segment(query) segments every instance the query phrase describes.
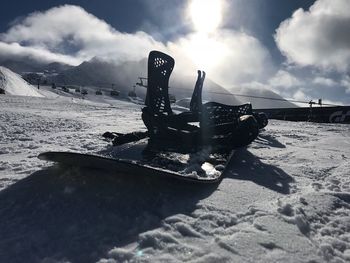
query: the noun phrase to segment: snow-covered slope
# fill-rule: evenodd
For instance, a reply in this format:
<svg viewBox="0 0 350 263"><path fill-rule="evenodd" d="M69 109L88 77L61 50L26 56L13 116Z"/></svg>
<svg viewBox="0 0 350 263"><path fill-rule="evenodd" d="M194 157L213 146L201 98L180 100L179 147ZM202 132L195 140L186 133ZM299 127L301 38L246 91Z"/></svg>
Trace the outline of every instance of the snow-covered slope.
<svg viewBox="0 0 350 263"><path fill-rule="evenodd" d="M22 79L22 77L16 73L2 66L0 66L0 89L4 90L5 94L23 96L43 97L35 88Z"/></svg>
<svg viewBox="0 0 350 263"><path fill-rule="evenodd" d="M248 147L237 151L222 182L217 185L198 185L119 174L60 166L38 160L37 155L41 152L51 150L64 150L94 153L111 146L100 137L104 131L128 132L145 129L140 116L140 105L115 100L113 104L103 104L77 98L65 98L59 97L54 99L10 96L0 96L0 262L98 262L102 263L129 262L350 262L350 125L345 125L286 122L272 120L255 142Z"/></svg>

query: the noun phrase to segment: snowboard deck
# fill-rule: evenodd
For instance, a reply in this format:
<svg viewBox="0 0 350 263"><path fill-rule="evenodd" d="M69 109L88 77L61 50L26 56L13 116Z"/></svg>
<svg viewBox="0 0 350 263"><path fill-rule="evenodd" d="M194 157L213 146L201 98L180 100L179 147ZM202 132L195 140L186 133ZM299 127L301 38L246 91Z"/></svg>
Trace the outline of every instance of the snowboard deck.
<svg viewBox="0 0 350 263"><path fill-rule="evenodd" d="M111 147L104 151L93 154L89 154L74 152L46 152L39 154L38 158L42 160L51 161L70 166L74 166L97 169L139 176L156 176L166 178L170 178L201 183L215 183L220 181L226 169L228 163L234 151L229 154L211 153L209 149L203 149L195 153L186 154L173 152L161 151L153 151L148 149L147 139L136 142L123 145Z"/></svg>

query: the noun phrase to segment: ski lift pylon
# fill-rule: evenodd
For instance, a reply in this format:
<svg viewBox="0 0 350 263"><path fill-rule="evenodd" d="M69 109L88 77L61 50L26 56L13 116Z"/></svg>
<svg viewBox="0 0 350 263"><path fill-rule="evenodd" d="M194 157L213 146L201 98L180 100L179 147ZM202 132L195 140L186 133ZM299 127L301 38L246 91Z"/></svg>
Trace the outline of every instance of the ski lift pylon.
<svg viewBox="0 0 350 263"><path fill-rule="evenodd" d="M145 77L137 77L139 78L139 82L136 82L136 85L141 86L147 88L147 84L144 84L145 79L147 82L147 78Z"/></svg>

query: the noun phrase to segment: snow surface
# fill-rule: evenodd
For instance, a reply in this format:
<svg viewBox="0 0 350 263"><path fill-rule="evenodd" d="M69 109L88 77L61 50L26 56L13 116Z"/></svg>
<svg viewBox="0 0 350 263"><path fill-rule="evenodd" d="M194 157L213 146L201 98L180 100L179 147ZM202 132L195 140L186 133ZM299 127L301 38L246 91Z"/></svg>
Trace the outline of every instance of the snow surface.
<svg viewBox="0 0 350 263"><path fill-rule="evenodd" d="M45 98L0 95L0 262L98 262L102 263L125 262L350 262L350 125L285 122L272 120L255 142L248 147L238 150L229 164L230 169L220 184L200 185L149 178L136 177L91 170L60 166L37 159L39 153L51 150L62 150L86 152L97 152L111 146L100 136L105 131L127 132L145 129L141 119L140 105L120 100L99 99L95 101L73 97L67 97L45 90Z"/></svg>
<svg viewBox="0 0 350 263"><path fill-rule="evenodd" d="M6 94L24 96L43 97L34 87L26 82L21 76L14 72L6 68L7 67L0 66L0 89L4 90Z"/></svg>

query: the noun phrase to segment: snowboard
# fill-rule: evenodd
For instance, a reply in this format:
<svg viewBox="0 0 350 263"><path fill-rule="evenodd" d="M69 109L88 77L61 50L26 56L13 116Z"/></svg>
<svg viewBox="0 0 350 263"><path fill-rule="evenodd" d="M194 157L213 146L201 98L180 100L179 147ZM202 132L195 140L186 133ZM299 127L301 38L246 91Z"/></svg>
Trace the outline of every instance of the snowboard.
<svg viewBox="0 0 350 263"><path fill-rule="evenodd" d="M187 154L183 153L153 150L148 147L147 138L139 141L130 143L124 145L111 147L103 151L93 154L89 154L74 152L46 152L39 154L38 158L42 160L51 161L70 166L74 166L104 170L112 172L127 174L133 176L154 176L171 178L199 183L215 183L220 181L226 169L228 163L235 151L228 153L212 153L210 148L204 148L196 152Z"/></svg>

